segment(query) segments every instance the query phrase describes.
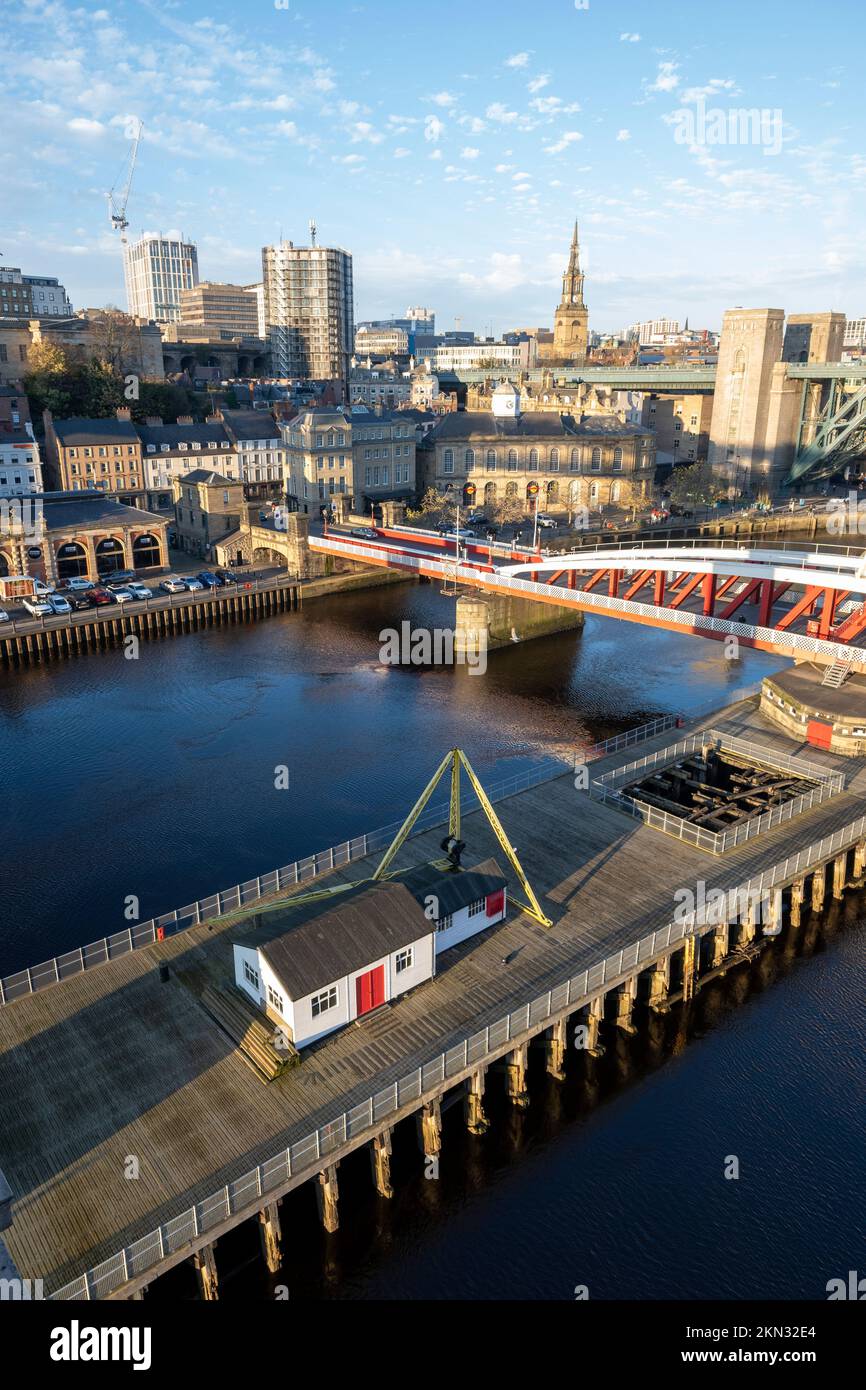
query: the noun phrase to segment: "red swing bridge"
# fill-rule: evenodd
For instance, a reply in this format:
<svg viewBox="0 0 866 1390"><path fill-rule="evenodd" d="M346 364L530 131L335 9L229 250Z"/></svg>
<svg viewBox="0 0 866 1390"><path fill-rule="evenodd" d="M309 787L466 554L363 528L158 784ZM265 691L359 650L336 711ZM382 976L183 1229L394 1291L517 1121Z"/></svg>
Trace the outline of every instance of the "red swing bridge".
<svg viewBox="0 0 866 1390"><path fill-rule="evenodd" d="M402 526L378 529L363 537L332 529L309 538L310 550L452 583L456 588L517 596L608 617L722 641L734 636L741 645L850 670L866 670L866 554L828 546L765 548L704 542L628 543L550 554L471 539L457 545L454 539Z"/></svg>

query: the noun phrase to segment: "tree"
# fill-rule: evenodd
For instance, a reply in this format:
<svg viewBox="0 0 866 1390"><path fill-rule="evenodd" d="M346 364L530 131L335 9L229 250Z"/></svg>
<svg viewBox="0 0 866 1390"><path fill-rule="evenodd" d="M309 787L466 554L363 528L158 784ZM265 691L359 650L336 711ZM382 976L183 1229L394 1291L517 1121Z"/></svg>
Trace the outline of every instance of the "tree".
<svg viewBox="0 0 866 1390"><path fill-rule="evenodd" d="M28 359L28 370L24 378L24 388L30 402L33 418L38 423L45 408L50 409L54 418L87 417L104 417L114 414L117 407L125 404L122 379L100 361L84 359L81 351L48 342L38 342L32 346Z"/></svg>
<svg viewBox="0 0 866 1390"><path fill-rule="evenodd" d="M492 520L499 526L513 525L522 522L526 516L526 509L518 494L513 494L496 500L489 509L492 513Z"/></svg>
<svg viewBox="0 0 866 1390"><path fill-rule="evenodd" d="M668 480L667 489L671 502L679 506L708 506L718 497L724 494L724 489L713 475L706 461L686 466L676 467Z"/></svg>
<svg viewBox="0 0 866 1390"><path fill-rule="evenodd" d="M424 494L416 511L407 511L407 515L413 519L419 519L433 526L446 525L452 526L456 520L456 503L447 495L438 491L435 487L429 487Z"/></svg>

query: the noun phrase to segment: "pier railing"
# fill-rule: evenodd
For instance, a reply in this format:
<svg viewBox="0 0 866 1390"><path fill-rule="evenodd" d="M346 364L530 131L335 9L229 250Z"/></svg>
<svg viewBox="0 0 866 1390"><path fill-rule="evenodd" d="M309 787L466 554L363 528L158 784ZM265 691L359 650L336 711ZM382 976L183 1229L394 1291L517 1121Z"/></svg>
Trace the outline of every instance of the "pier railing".
<svg viewBox="0 0 866 1390"><path fill-rule="evenodd" d="M603 775L590 784L591 799L614 804L621 810L644 821L648 825L702 850L719 855L786 822L840 794L845 788L845 775L753 743L718 730L709 729ZM623 789L654 768L662 769L702 748L709 741L715 746L815 783L814 787L784 803L750 819L717 832L698 825L685 818L651 805L637 794L628 796Z"/></svg>
<svg viewBox="0 0 866 1390"><path fill-rule="evenodd" d="M0 1007L178 933L207 920L233 915L262 899L271 898L298 884L311 882L323 874L388 847L403 823L396 821L384 827L349 840L143 922L4 977L0 977ZM678 715L666 715L578 751L574 756L573 768L642 742L683 723ZM521 771L484 788L494 803L572 771L572 764L550 756ZM412 837L440 824L448 823L449 804L443 801L428 806L416 822ZM467 789L462 796L461 811L468 813L479 805L473 791Z"/></svg>
<svg viewBox="0 0 866 1390"><path fill-rule="evenodd" d="M457 1084L479 1065L488 1065L515 1044L555 1020L573 1012L643 968L682 938L719 926L715 904L709 903L556 985L457 1043L269 1158L49 1295L54 1300L103 1299L125 1284L154 1270L171 1254L202 1245L201 1237L230 1219L251 1217L269 1194L282 1195L297 1179L309 1178L326 1167L330 1156L356 1140L360 1143L374 1135L383 1123L440 1092L445 1083ZM747 881L728 896L732 903L747 905L793 881L862 840L866 834L865 816Z"/></svg>

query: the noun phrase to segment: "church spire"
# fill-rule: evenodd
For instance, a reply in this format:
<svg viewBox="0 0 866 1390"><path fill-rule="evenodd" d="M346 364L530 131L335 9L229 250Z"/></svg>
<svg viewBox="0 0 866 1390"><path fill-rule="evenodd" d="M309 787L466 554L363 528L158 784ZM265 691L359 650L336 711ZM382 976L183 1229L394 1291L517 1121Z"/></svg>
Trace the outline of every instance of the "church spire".
<svg viewBox="0 0 866 1390"><path fill-rule="evenodd" d="M569 258L568 266L563 278L563 285L562 306L583 306L584 277L580 267L580 252L578 222L575 220Z"/></svg>

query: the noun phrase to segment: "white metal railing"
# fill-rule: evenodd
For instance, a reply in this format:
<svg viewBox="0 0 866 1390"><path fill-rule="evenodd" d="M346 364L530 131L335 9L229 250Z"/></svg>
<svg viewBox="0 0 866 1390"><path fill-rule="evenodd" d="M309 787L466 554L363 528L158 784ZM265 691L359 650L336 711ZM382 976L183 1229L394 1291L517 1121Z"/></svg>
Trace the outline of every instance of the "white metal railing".
<svg viewBox="0 0 866 1390"><path fill-rule="evenodd" d="M716 854L722 854L794 818L840 794L845 788L845 774L811 764L717 730L705 730L674 745L669 745L658 752L594 779L589 788L591 797L603 803L610 802L648 825L695 847ZM702 747L710 739L718 747L742 754L762 763L802 776L816 782L816 786L783 804L745 822L718 832L712 831L632 796L628 796L620 789L653 767L665 767Z"/></svg>
<svg viewBox="0 0 866 1390"><path fill-rule="evenodd" d="M716 902L709 902L571 977L462 1040L293 1143L185 1211L172 1218L49 1295L54 1300L101 1299L158 1266L167 1256L189 1247L232 1216L244 1219L262 1206L261 1198L268 1194L281 1195L296 1179L309 1177L325 1168L330 1155L356 1140L360 1144L372 1136L383 1120L441 1090L445 1082L457 1083L465 1073L479 1063L489 1063L525 1034L540 1031L550 1020L576 1010L646 965L683 938L718 926ZM789 884L863 839L866 834L866 815L729 891L727 900L743 910L772 890Z"/></svg>
<svg viewBox="0 0 866 1390"><path fill-rule="evenodd" d="M764 643L781 654L810 655L832 660L854 651L857 665L866 665L866 651L849 645L785 631L675 609L558 587L554 591L561 606L600 610L603 616L621 614L653 619L664 625L682 628L691 632L739 636ZM437 559L399 553L399 567L448 577L483 589L491 587L532 597L551 599L551 585L494 573L485 573L470 565L452 563L447 567ZM329 539L316 538L314 548L380 561L390 553L387 545L377 547L372 544L352 546Z"/></svg>

